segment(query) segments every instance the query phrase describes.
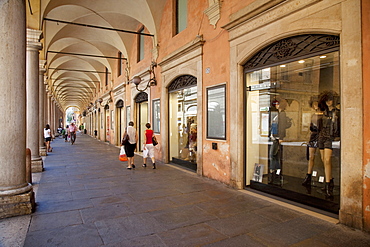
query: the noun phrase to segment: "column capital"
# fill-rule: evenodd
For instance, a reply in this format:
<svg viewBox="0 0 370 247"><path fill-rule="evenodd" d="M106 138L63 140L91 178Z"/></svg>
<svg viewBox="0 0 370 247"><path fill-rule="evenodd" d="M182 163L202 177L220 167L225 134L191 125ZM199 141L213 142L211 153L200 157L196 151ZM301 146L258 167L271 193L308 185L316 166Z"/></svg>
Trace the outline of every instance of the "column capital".
<svg viewBox="0 0 370 247"><path fill-rule="evenodd" d="M45 64L46 66L46 60L39 60L39 72L40 74L44 74L46 71Z"/></svg>
<svg viewBox="0 0 370 247"><path fill-rule="evenodd" d="M27 28L27 32L26 36L27 40L27 50L41 50L42 48L42 44L40 41L42 33L42 31L40 30L31 29Z"/></svg>

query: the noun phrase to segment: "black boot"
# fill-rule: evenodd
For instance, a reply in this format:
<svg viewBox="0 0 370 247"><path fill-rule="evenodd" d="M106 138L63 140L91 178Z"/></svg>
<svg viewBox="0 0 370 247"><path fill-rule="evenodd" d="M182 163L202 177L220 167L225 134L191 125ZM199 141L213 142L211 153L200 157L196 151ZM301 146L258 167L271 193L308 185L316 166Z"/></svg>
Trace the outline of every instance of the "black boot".
<svg viewBox="0 0 370 247"><path fill-rule="evenodd" d="M326 181L325 186L325 190L326 196L331 197L333 196L334 182L334 181L332 178L328 184Z"/></svg>
<svg viewBox="0 0 370 247"><path fill-rule="evenodd" d="M313 174L306 174L306 176L303 181L302 184L303 186L307 186L311 185L312 175Z"/></svg>
<svg viewBox="0 0 370 247"><path fill-rule="evenodd" d="M153 165L153 169L156 169L156 166L154 162Z"/></svg>

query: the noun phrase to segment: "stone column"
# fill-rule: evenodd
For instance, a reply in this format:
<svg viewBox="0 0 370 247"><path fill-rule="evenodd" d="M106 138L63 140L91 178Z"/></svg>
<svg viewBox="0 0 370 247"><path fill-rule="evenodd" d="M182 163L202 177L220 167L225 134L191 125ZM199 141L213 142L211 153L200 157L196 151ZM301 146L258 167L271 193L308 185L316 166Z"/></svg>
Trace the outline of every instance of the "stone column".
<svg viewBox="0 0 370 247"><path fill-rule="evenodd" d="M43 172L43 161L40 155L39 143L39 139L43 137L43 133L41 134L39 130L39 52L42 48L41 42L39 42L40 38L42 32L39 30L27 29L27 42L26 65L26 110L27 115L26 124L27 129L26 142L27 148L30 148L31 152L32 172Z"/></svg>
<svg viewBox="0 0 370 247"><path fill-rule="evenodd" d="M46 123L50 125L51 127L51 113L50 115L51 111L51 94L47 89L46 100L47 98L46 103L46 113L45 115L46 119Z"/></svg>
<svg viewBox="0 0 370 247"><path fill-rule="evenodd" d="M27 214L31 214L34 208L34 195L32 186L26 180L26 61L26 24L25 1L13 0L3 1L0 5L0 23L2 23L0 30L0 38L1 42L0 49L0 93L1 91L0 103L3 107L0 108L0 126L6 128L7 133L1 136L3 144L0 149L0 218L3 218Z"/></svg>
<svg viewBox="0 0 370 247"><path fill-rule="evenodd" d="M46 124L44 114L45 116L45 93L44 78L44 74L46 70L45 67L45 60L40 60L39 67L39 128L40 132L39 137L40 135L39 142L40 152L40 156L46 156L47 154L46 148L44 144L43 131L44 128Z"/></svg>

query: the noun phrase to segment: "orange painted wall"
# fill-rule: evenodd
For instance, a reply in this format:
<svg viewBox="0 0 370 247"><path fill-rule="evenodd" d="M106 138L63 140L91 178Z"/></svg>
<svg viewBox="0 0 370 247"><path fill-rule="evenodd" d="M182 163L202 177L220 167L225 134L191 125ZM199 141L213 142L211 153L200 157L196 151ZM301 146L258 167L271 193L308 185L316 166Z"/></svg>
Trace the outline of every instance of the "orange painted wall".
<svg viewBox="0 0 370 247"><path fill-rule="evenodd" d="M364 117L364 155L364 187L363 191L364 229L365 230L370 232L370 127L369 129L370 123L370 1L366 0L362 0L362 35L363 49L362 47L363 55L363 75L364 107L363 111Z"/></svg>

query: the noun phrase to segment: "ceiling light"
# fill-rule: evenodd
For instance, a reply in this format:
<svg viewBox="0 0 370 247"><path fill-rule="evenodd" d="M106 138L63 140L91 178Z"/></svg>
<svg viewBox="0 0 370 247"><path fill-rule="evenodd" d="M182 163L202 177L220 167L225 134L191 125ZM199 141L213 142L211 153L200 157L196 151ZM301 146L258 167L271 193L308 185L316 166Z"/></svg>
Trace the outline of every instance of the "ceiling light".
<svg viewBox="0 0 370 247"><path fill-rule="evenodd" d="M301 64L304 63L306 62L303 60L300 60L297 62Z"/></svg>

